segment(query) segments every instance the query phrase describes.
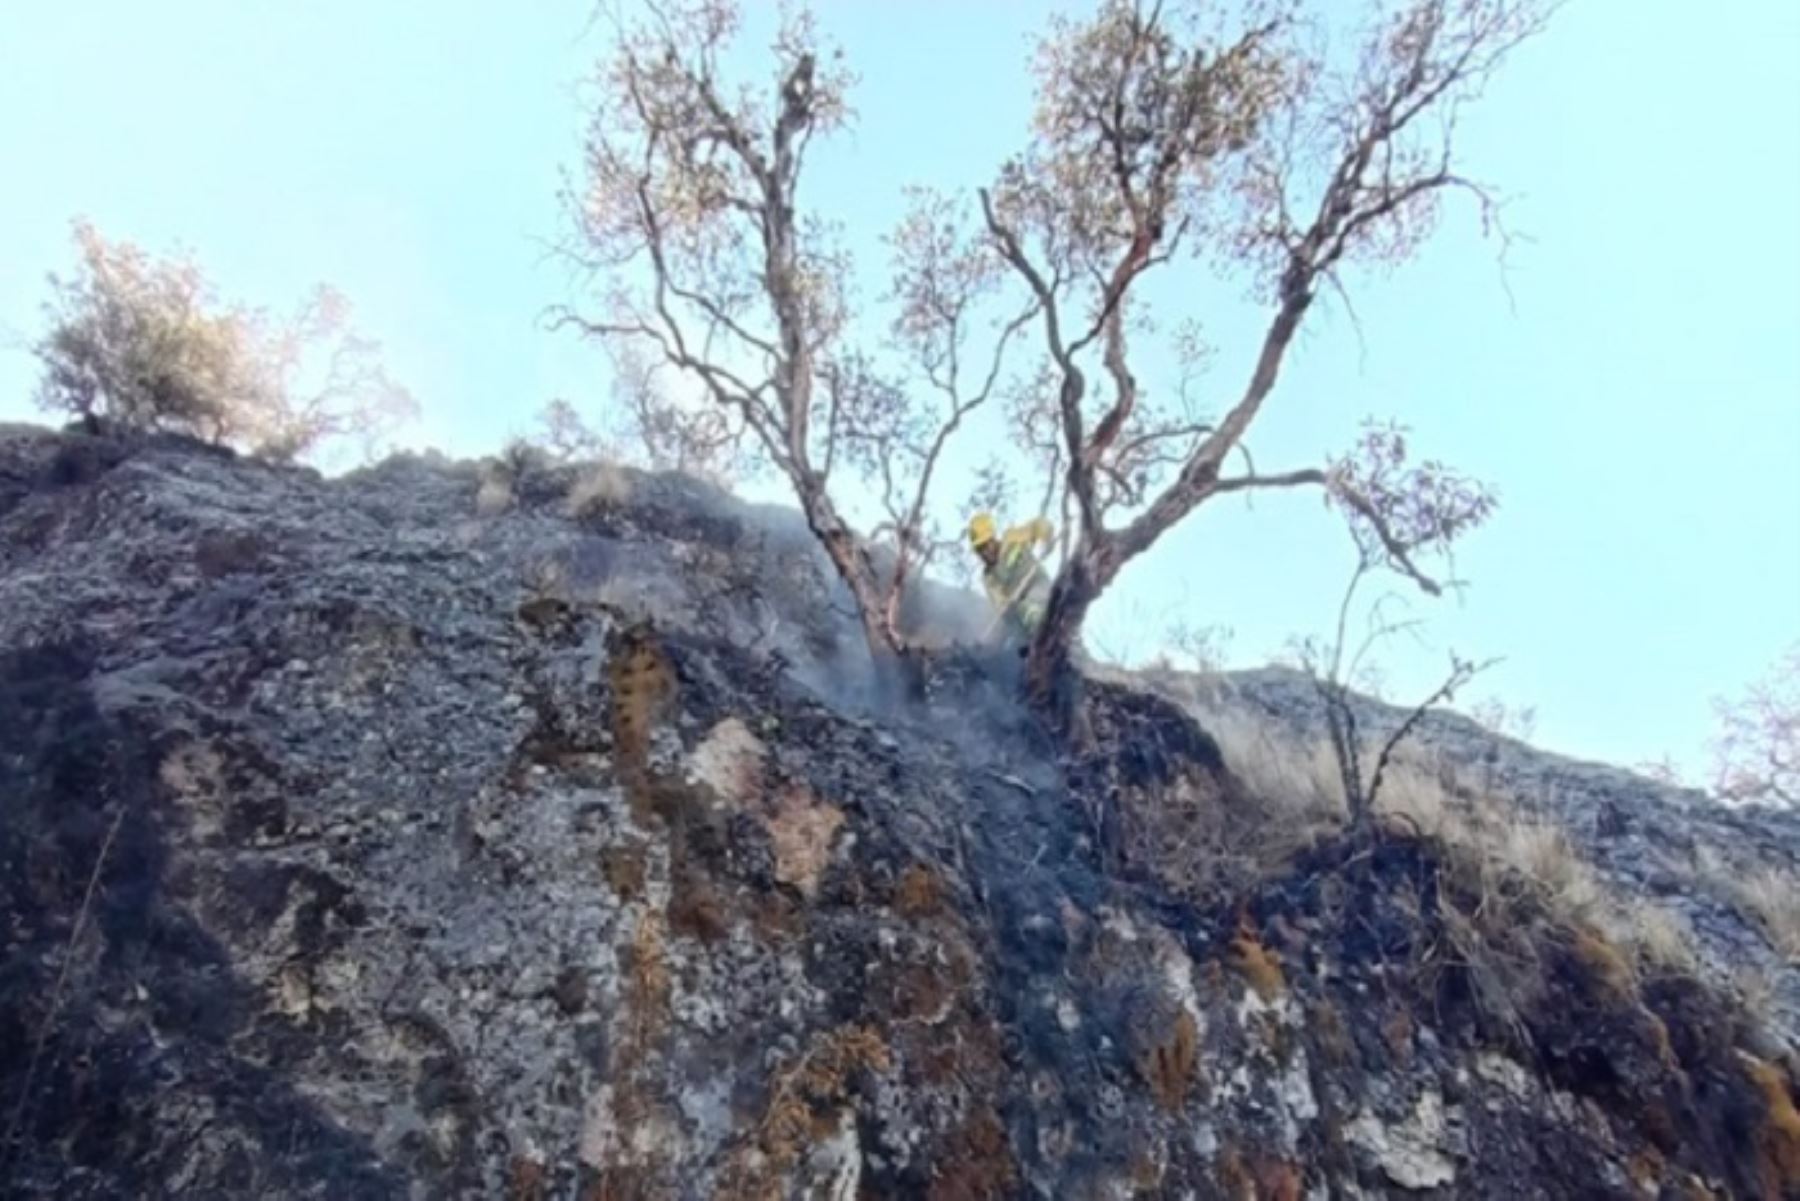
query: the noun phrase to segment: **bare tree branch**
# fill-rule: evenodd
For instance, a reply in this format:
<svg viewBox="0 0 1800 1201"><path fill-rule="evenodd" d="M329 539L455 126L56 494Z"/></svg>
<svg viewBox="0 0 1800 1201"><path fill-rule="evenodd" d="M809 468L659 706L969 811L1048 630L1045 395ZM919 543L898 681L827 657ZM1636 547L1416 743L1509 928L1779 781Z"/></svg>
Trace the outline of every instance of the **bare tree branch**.
<svg viewBox="0 0 1800 1201"><path fill-rule="evenodd" d="M1366 802L1371 809L1378 798L1385 773L1397 748L1409 737L1428 711L1435 706L1452 702L1456 693L1477 675L1502 661L1498 657L1475 663L1452 656L1450 670L1438 688L1415 706L1382 745L1368 788Z"/></svg>

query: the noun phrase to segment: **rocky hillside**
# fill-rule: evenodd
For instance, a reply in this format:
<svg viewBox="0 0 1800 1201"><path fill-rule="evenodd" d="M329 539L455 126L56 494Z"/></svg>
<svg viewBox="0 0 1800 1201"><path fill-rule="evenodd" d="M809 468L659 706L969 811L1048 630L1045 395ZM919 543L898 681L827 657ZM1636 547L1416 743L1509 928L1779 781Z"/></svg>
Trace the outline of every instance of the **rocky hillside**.
<svg viewBox="0 0 1800 1201"><path fill-rule="evenodd" d="M1276 672L1216 680L1095 674L1086 691L1096 745L1070 754L1013 705L1012 661L948 646L912 688L871 672L846 605L792 514L754 509L680 477L406 458L336 481L176 443L137 444L11 426L0 440L0 1189L14 1197L583 1198L1474 1198L1800 1198L1794 881L1800 826L1784 815L1722 810L1626 774L1540 755L1449 716L1430 722L1372 836L1348 837L1314 766L1318 718L1304 681ZM947 636L975 632L985 614L965 597L934 591L914 616Z"/></svg>

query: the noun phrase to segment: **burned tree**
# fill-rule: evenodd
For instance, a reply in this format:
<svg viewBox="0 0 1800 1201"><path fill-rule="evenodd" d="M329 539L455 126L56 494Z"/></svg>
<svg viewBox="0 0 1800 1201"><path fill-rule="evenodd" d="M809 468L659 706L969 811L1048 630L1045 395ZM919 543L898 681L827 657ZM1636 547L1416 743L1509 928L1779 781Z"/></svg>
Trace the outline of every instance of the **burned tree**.
<svg viewBox="0 0 1800 1201"><path fill-rule="evenodd" d="M1362 495L1352 479L1321 466L1267 473L1227 468L1277 382L1293 339L1323 288L1343 289L1342 269L1359 259L1394 262L1408 258L1425 236L1445 194L1464 192L1491 216L1488 194L1454 167L1453 136L1457 113L1514 47L1542 26L1546 6L1531 0L1412 0L1372 30L1354 67L1343 73L1302 50L1296 13L1281 6L1226 37L1202 30L1198 15L1176 5L1108 0L1090 20L1055 27L1039 56L1040 91L1034 140L980 196L992 244L1038 307L1060 445L1056 455L1076 527L1028 661L1034 692L1048 699L1066 669L1071 645L1089 608L1128 563L1209 499L1261 489L1320 487L1363 523L1419 587L1435 594L1439 584L1414 566L1379 497ZM1157 271L1204 253L1251 274L1272 307L1249 377L1222 418L1206 423L1157 409L1134 369L1133 341L1149 308L1143 282Z"/></svg>
<svg viewBox="0 0 1800 1201"><path fill-rule="evenodd" d="M971 219L963 230L949 201L922 195L894 238L894 342L907 354L908 369L891 368L850 346L846 257L827 223L804 210L799 193L811 145L845 124L847 74L822 50L809 17L785 22L775 43L776 79L768 94L733 86L722 77L721 58L738 29L738 11L723 0L652 6L641 24L615 19L615 41L586 148L587 188L575 203L578 258L613 285L605 313L561 318L617 347L631 345L699 390L707 416L690 411L683 427L745 432L760 457L789 481L805 518L854 600L868 643L880 655L906 650L899 605L909 581L937 544L930 532L932 486L947 443L994 391L1007 345L1036 311L1033 299L1000 323L979 355L972 344L999 278L997 259ZM872 486L885 520L866 537L853 530L835 487L846 468ZM890 553L876 554L878 536Z"/></svg>

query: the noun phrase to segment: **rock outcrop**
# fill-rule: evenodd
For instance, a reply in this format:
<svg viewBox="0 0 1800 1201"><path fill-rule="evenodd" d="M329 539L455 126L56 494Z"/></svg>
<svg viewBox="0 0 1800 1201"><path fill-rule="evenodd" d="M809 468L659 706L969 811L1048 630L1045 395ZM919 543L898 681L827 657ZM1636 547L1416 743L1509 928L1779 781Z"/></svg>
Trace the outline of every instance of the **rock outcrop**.
<svg viewBox="0 0 1800 1201"><path fill-rule="evenodd" d="M18 1197L943 1198L1800 1197L1793 965L1754 914L1696 883L1696 849L1789 871L1800 861L1800 827L1784 815L1721 810L1626 775L1554 760L1443 718L1427 738L1563 824L1606 888L1679 902L1694 956L1645 956L1506 865L1399 823L1354 837L1325 824L1284 841L1243 837L1279 825L1189 704L1193 681L1096 677L1086 688L1096 745L1071 753L1013 703L1015 661L948 646L903 684L872 670L843 597L793 514L753 508L680 477L528 464L499 486L478 467L413 456L333 481L168 440L136 443L11 426L0 434L0 1185ZM1276 672L1232 681L1239 702L1305 732L1307 693ZM958 592L933 589L917 616L952 634L979 630L983 610Z"/></svg>

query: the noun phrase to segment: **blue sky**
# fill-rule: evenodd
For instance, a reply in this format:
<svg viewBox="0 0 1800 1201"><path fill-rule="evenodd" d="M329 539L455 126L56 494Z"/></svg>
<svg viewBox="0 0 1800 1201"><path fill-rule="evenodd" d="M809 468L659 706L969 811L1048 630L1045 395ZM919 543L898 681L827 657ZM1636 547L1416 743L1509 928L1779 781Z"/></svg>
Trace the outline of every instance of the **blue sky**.
<svg viewBox="0 0 1800 1201"><path fill-rule="evenodd" d="M1630 763L1666 754L1700 765L1715 694L1738 691L1800 633L1800 89L1800 7L1787 0L1730 0L1706 6L1577 0L1512 62L1462 127L1464 162L1511 197L1509 222L1524 235L1502 272L1472 213L1455 209L1416 262L1353 280L1361 338L1339 309L1316 314L1252 440L1264 467L1308 464L1345 445L1365 414L1400 417L1430 452L1498 484L1503 508L1458 558L1472 587L1459 602L1418 607L1431 621L1429 648L1394 647L1388 676L1397 695L1428 684L1448 648L1507 660L1471 692L1538 706L1538 741L1558 751ZM538 314L569 286L543 244L558 234L558 175L575 167L582 118L575 86L600 48L586 0L290 3L66 1L12 7L0 59L0 330L35 332L46 272L68 263L71 216L152 248L191 247L227 295L281 307L320 279L342 288L426 411L416 438L464 455L490 451L554 396L604 405L606 362L594 349L542 329ZM905 183L973 188L1018 144L1031 103L1023 64L1042 6L923 2L826 4L822 20L860 73L857 126L822 153L808 195L843 222L875 295L879 235L898 217ZM1091 640L1117 654L1147 654L1173 619L1233 626L1236 661L1261 661L1294 634L1324 629L1350 558L1343 532L1314 496L1267 496L1255 504L1208 507L1123 575L1094 618ZM1235 383L1259 314L1231 289L1196 285L1192 303L1220 346L1220 397ZM32 360L0 351L0 419L31 418Z"/></svg>

